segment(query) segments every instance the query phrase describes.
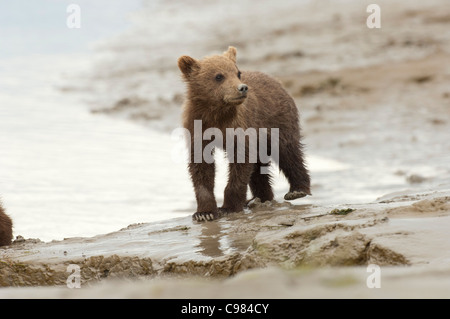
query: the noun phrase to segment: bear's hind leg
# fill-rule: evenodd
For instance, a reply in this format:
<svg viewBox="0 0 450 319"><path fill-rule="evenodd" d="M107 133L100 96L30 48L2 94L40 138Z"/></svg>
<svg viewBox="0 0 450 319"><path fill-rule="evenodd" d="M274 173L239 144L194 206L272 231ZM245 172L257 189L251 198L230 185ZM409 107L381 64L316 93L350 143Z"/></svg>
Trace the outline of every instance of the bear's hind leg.
<svg viewBox="0 0 450 319"><path fill-rule="evenodd" d="M285 200L292 200L310 195L311 195L310 186L310 177L303 160L303 154L300 143L291 143L286 145L280 146L279 163L278 163L281 170L288 180L290 186L290 190L284 197Z"/></svg>

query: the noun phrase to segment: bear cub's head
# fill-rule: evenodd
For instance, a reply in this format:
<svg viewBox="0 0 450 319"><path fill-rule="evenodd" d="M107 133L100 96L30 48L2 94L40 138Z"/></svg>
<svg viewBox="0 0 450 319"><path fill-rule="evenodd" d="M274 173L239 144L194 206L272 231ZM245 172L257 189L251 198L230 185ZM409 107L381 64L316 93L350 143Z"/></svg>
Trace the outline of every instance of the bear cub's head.
<svg viewBox="0 0 450 319"><path fill-rule="evenodd" d="M227 51L220 55L216 55L197 60L188 56L181 56L178 60L178 66L182 73L188 87L189 98L194 99L199 102L207 103L212 107L217 107L236 106L243 103L247 99L248 86L241 81L241 73L236 64L236 48L230 46Z"/></svg>

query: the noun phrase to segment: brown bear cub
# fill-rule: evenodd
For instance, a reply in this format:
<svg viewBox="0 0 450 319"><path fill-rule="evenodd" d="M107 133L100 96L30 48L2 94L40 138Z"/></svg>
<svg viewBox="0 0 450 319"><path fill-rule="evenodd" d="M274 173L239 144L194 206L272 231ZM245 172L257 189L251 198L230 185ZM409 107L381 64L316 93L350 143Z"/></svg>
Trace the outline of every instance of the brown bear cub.
<svg viewBox="0 0 450 319"><path fill-rule="evenodd" d="M12 236L12 222L8 215L7 216L0 202L0 246L10 245L11 244Z"/></svg>
<svg viewBox="0 0 450 319"><path fill-rule="evenodd" d="M270 161L249 161L249 135L239 141L246 151L244 161L236 160L236 151L241 145L237 142L230 158L228 183L225 189L223 206L218 209L214 194L215 164L209 161L193 161L199 149L195 144L199 137L194 122L201 123L201 135L209 128L218 128L223 136L219 147L229 152L227 139L237 139L229 134L229 128L246 130L252 128L260 132L263 128L267 129L267 141L271 141L271 129L278 129L278 139L275 146L271 144L266 147L267 152L278 165L290 184L290 189L284 198L290 200L310 195L310 177L304 163L300 132L298 110L293 100L278 81L260 72L240 71L236 63L236 48L230 47L224 54L212 56L197 60L188 56L183 56L178 59L178 66L187 85L187 96L184 104L183 119L184 128L190 133L188 144L190 151L189 172L193 183L197 204L197 212L193 215L193 219L199 221L216 219L224 214L242 211L247 201L246 197L248 185L254 198L258 197L262 202L273 199L270 175L260 169L270 165ZM200 136L200 153L212 142ZM274 147L277 147L278 159L273 158ZM257 138L258 148L261 143Z"/></svg>

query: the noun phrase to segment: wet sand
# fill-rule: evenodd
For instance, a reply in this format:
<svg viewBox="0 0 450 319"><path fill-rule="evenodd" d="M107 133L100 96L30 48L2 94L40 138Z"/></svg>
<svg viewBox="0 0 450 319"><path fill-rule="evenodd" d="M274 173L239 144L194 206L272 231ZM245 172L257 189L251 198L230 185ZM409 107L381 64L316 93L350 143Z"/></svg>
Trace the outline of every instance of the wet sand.
<svg viewBox="0 0 450 319"><path fill-rule="evenodd" d="M95 298L99 297L188 298L194 287L203 286L196 298L216 297L261 298L340 297L380 297L449 298L450 289L450 258L448 230L450 226L450 184L437 190L389 195L375 203L330 207L254 202L248 211L209 223L195 223L189 218L180 218L164 222L133 225L114 233L88 238L74 238L46 243L33 240L18 240L11 246L1 250L0 285L4 287L33 286L57 286L41 290L37 295L35 289L0 289L0 297ZM81 289L73 290L66 287L69 265L77 265L80 270ZM368 288L368 265L377 265L381 270L382 288ZM281 294L274 294L274 286Z"/></svg>

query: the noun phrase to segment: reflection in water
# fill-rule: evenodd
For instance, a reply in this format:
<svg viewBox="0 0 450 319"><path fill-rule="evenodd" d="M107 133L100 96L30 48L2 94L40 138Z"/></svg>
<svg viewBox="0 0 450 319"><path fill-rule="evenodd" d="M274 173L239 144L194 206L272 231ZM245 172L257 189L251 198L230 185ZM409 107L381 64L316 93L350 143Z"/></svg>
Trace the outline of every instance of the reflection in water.
<svg viewBox="0 0 450 319"><path fill-rule="evenodd" d="M201 225L201 235L199 236L200 242L198 246L201 250L199 252L205 256L214 257L222 256L223 252L221 248L220 239L225 234L221 230L221 225L217 220L212 222L206 222Z"/></svg>

